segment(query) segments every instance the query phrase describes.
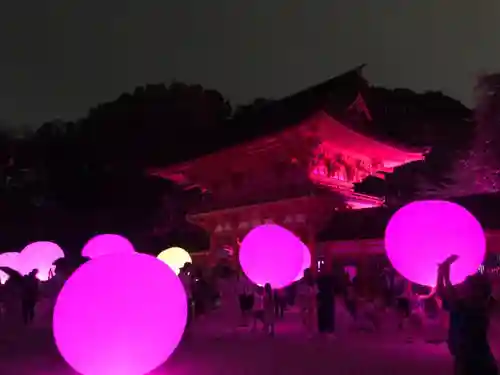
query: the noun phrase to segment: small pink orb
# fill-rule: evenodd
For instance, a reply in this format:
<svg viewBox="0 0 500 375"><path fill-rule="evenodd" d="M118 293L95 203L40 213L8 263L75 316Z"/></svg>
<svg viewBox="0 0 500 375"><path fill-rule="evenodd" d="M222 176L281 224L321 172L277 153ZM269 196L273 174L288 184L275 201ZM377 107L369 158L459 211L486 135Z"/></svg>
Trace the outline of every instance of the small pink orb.
<svg viewBox="0 0 500 375"><path fill-rule="evenodd" d="M302 279L304 275L304 271L309 268L311 267L311 254L309 249L304 243L303 248L303 261L301 270L297 276L294 280L294 281L298 281Z"/></svg>
<svg viewBox="0 0 500 375"><path fill-rule="evenodd" d="M135 249L129 240L119 235L115 234L102 234L96 236L92 238L87 242L82 250L82 256L91 259L97 258L97 257L114 253L134 253Z"/></svg>
<svg viewBox="0 0 500 375"><path fill-rule="evenodd" d="M21 251L17 259L18 270L21 274L26 275L36 268L38 271L37 278L42 281L46 281L53 275L55 268L53 264L57 259L64 258L64 252L57 244L47 241L40 241L29 244Z"/></svg>
<svg viewBox="0 0 500 375"><path fill-rule="evenodd" d="M139 253L117 253L96 258L87 262L74 272L64 285L56 301L53 318L53 332L56 344L63 358L78 372L84 375L143 375L153 370L167 360L179 343L184 331L187 315L187 298L180 280L168 266L154 257Z"/></svg>
<svg viewBox="0 0 500 375"><path fill-rule="evenodd" d="M451 255L459 255L458 260L451 266L450 279L453 284L461 283L467 276L475 273L483 261L486 251L486 242L484 232L480 224L471 213L461 206L451 202L435 200L437 201L417 201L404 206L394 214L388 224L385 234L385 246L387 255L393 266L402 276L414 283L427 286L436 286L437 266Z"/></svg>
<svg viewBox="0 0 500 375"><path fill-rule="evenodd" d="M258 285L264 285L269 282L273 288L277 289L285 287L293 282L302 269L304 249L304 244L291 232L277 225L271 224L266 224L254 228L246 235L241 243L239 253L239 261L243 271L252 282Z"/></svg>

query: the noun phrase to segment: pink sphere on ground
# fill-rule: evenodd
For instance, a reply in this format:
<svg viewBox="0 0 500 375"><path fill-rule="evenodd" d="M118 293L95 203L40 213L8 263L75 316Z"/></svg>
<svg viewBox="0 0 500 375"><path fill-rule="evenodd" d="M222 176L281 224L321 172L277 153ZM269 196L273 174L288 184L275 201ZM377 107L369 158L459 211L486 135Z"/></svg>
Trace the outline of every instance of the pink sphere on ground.
<svg viewBox="0 0 500 375"><path fill-rule="evenodd" d="M59 259L64 257L64 252L57 244L47 241L40 241L29 244L22 250L17 259L18 271L23 275L30 273L34 268L38 270L37 278L42 281L47 281L53 274L55 270L54 262Z"/></svg>
<svg viewBox="0 0 500 375"><path fill-rule="evenodd" d="M134 253L135 249L129 240L119 235L115 234L102 234L96 236L92 238L87 242L82 250L82 256L88 258L93 259L105 255L116 253Z"/></svg>
<svg viewBox="0 0 500 375"><path fill-rule="evenodd" d="M301 270L297 276L294 280L294 281L298 281L302 279L304 275L304 271L309 268L311 267L311 254L309 249L304 243L303 250L303 259L302 266Z"/></svg>
<svg viewBox="0 0 500 375"><path fill-rule="evenodd" d="M84 264L72 274L63 287L56 301L53 318L53 332L56 344L63 358L78 372L84 375L142 375L150 372L167 360L179 343L183 334L187 317L187 298L180 280L168 266L154 257L139 253L118 253L99 257Z"/></svg>
<svg viewBox="0 0 500 375"><path fill-rule="evenodd" d="M269 282L272 287L277 289L285 287L293 282L302 269L304 249L304 244L291 232L277 225L269 224L265 224L257 227L251 230L245 237L241 243L239 253L239 261L243 271L252 282L259 285L264 285Z"/></svg>
<svg viewBox="0 0 500 375"><path fill-rule="evenodd" d="M454 203L443 201L418 201L409 204L398 210L391 218L385 232L385 246L387 255L393 266L402 276L414 283L427 286L436 286L437 266L451 255L459 255L458 259L451 267L450 277L453 284L462 282L467 276L476 273L484 258L486 250L486 244L484 232L480 224L471 213L461 206Z"/></svg>

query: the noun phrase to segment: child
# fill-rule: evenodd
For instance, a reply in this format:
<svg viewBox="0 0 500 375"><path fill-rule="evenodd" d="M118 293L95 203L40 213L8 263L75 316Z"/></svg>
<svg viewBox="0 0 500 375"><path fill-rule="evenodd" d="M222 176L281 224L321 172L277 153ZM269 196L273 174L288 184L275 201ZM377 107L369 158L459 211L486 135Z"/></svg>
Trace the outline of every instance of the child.
<svg viewBox="0 0 500 375"><path fill-rule="evenodd" d="M357 297L355 289L353 283L349 282L347 283L345 292L344 299L345 306L347 310L353 321L354 322L356 322L357 318Z"/></svg>
<svg viewBox="0 0 500 375"><path fill-rule="evenodd" d="M260 287L258 287L255 294L254 303L253 318L254 318L252 330L255 331L257 328L257 323L260 321L262 324L265 330L266 326L264 314L264 289Z"/></svg>
<svg viewBox="0 0 500 375"><path fill-rule="evenodd" d="M285 291L284 289L278 289L274 291L274 296L275 312L276 318L283 319L284 315L284 311L286 307L287 302L286 298Z"/></svg>
<svg viewBox="0 0 500 375"><path fill-rule="evenodd" d="M273 292L270 284L266 282L264 289L264 297L263 301L264 313L265 330L270 336L274 336L275 332L275 309L273 296Z"/></svg>
<svg viewBox="0 0 500 375"><path fill-rule="evenodd" d="M406 281L403 282L404 288L402 293L398 296L397 301L397 309L399 318L398 329L402 330L410 318L412 311L412 286L410 282Z"/></svg>
<svg viewBox="0 0 500 375"><path fill-rule="evenodd" d="M241 322L240 326L247 327L248 325L248 321L251 316L253 308L254 300L254 296L252 292L253 286L246 276L242 273L239 273L237 281L237 289L240 309L241 315Z"/></svg>

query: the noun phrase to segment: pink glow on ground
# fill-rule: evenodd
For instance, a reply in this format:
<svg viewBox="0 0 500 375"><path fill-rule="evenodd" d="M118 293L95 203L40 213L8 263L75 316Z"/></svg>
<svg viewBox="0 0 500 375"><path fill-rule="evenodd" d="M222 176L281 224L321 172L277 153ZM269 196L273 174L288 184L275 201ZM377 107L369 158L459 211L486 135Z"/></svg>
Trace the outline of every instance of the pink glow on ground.
<svg viewBox="0 0 500 375"><path fill-rule="evenodd" d="M17 252L6 252L8 253L4 253L0 254L0 266L6 267L10 268L14 270L18 270L18 261L19 253ZM0 284L4 284L9 278L9 275L2 271L0 271Z"/></svg>
<svg viewBox="0 0 500 375"><path fill-rule="evenodd" d="M303 259L302 268L298 275L294 280L294 281L298 281L302 279L304 275L304 271L309 268L311 267L311 254L309 249L304 243L303 246Z"/></svg>
<svg viewBox="0 0 500 375"><path fill-rule="evenodd" d="M245 237L241 243L239 254L239 262L244 272L251 281L258 285L263 285L269 282L272 287L277 289L282 288L292 283L302 269L303 262L304 244L291 232L277 225L269 224L265 224L257 227L251 230Z"/></svg>
<svg viewBox="0 0 500 375"><path fill-rule="evenodd" d="M82 265L66 282L57 299L54 311L53 324L53 332L57 346L62 356L75 370L84 375L144 375L160 365L170 356L177 346L183 334L186 322L187 310L186 296L181 282L172 270L162 262L154 257L139 253L118 253L99 257Z"/></svg>
<svg viewBox="0 0 500 375"><path fill-rule="evenodd" d="M460 257L451 267L451 280L454 284L462 282L469 275L476 273L484 258L486 249L486 244L484 232L481 226L471 213L464 208L454 203L443 201L417 201L404 206L393 215L386 229L385 238L385 244L387 255L395 269L403 276L411 281L422 285L435 286L437 274L437 266L451 255L455 254Z"/></svg>
<svg viewBox="0 0 500 375"><path fill-rule="evenodd" d="M82 256L88 258L93 259L103 255L106 255L114 253L134 253L135 249L129 240L119 235L115 234L102 234L94 237L89 240L86 244L82 250Z"/></svg>
<svg viewBox="0 0 500 375"><path fill-rule="evenodd" d="M21 274L26 275L36 268L38 271L37 278L42 281L47 281L50 277L54 275L55 269L53 263L57 260L64 257L64 252L58 245L52 242L44 241L38 241L30 244L23 249L19 255L17 262L18 266L18 270Z"/></svg>

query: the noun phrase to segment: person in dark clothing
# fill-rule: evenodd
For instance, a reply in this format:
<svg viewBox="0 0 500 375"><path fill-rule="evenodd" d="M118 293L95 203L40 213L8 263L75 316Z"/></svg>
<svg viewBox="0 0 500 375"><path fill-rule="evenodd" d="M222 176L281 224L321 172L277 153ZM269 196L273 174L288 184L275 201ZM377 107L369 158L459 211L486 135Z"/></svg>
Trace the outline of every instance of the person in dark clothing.
<svg viewBox="0 0 500 375"><path fill-rule="evenodd" d="M355 288L353 283L349 280L345 287L344 296L344 302L346 309L350 315L353 320L356 321L357 319L357 297Z"/></svg>
<svg viewBox="0 0 500 375"><path fill-rule="evenodd" d="M450 320L448 336L448 345L451 353L454 358L456 375L471 375L475 374L488 375L496 375L498 371L496 361L491 351L488 339L489 317L489 305L491 290L491 286L487 277L480 274L470 276L461 284L457 286L452 285L450 281L450 267L459 257L451 255L438 269L437 290L443 300L444 307L450 311Z"/></svg>
<svg viewBox="0 0 500 375"><path fill-rule="evenodd" d="M281 319L283 319L284 315L284 312L287 304L286 295L286 291L283 289L276 289L278 290L274 290L274 298L275 314L276 318Z"/></svg>
<svg viewBox="0 0 500 375"><path fill-rule="evenodd" d="M22 292L22 315L24 323L27 325L32 323L35 317L35 311L36 305L38 301L39 287L39 282L37 278L38 270L33 270L27 275L23 277Z"/></svg>
<svg viewBox="0 0 500 375"><path fill-rule="evenodd" d="M333 276L326 273L319 276L317 280L317 287L318 291L317 296L317 315L318 329L319 333L334 335L335 329L335 305L334 282Z"/></svg>

